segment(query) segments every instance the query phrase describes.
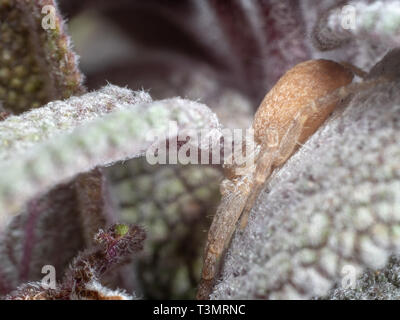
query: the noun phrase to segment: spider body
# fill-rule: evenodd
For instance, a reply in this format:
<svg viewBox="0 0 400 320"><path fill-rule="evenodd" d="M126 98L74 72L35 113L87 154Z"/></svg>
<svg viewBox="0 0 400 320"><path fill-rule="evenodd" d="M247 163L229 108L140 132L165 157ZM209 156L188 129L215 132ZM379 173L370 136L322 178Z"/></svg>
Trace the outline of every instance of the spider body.
<svg viewBox="0 0 400 320"><path fill-rule="evenodd" d="M333 110L336 105L336 100L323 107L305 108L309 105L337 89L345 86L352 82L353 74L350 70L335 62L327 60L310 60L297 65L284 74L276 84L267 94L261 103L255 115L253 125L255 138L257 142L261 144L265 143L266 138L265 134L271 126L277 130L280 142L286 133L297 113L304 108L307 109L304 113L307 117L306 121L299 137L300 142L304 142L311 134L315 132Z"/></svg>
<svg viewBox="0 0 400 320"><path fill-rule="evenodd" d="M254 156L255 165L245 167L233 164L226 167L226 178L221 185L222 200L215 215L209 231L205 249L202 276L197 296L198 299L208 299L214 284L214 280L218 273L220 258L229 243L239 218L243 228L247 223L247 217L262 187L275 168L280 167L296 150L298 146L303 143L317 130L343 98L351 92L345 89L352 81L354 75L348 68L338 63L327 60L310 60L299 64L292 68L282 77L265 97L256 112L252 126L256 145ZM271 136L271 129L275 134Z"/></svg>

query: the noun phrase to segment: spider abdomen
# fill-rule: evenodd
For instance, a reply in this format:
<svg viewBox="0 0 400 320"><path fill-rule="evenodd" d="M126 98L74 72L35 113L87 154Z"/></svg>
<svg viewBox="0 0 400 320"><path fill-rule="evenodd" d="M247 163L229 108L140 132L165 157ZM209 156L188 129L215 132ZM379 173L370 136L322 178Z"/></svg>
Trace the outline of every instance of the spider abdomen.
<svg viewBox="0 0 400 320"><path fill-rule="evenodd" d="M329 115L335 107L340 99L339 97L335 100L330 100L328 105L318 106L318 102L324 97L341 87L345 86L351 83L353 78L353 73L348 69L340 64L333 61L319 59L321 60L311 60L300 63L285 73L264 98L259 107L255 115L253 123L255 138L257 142L262 143L268 138L268 133L273 131L279 143L283 136L287 131L293 119L300 110L311 105L315 105L307 115L307 120L304 125L302 132L299 139L300 143L304 142L311 134L313 134Z"/></svg>

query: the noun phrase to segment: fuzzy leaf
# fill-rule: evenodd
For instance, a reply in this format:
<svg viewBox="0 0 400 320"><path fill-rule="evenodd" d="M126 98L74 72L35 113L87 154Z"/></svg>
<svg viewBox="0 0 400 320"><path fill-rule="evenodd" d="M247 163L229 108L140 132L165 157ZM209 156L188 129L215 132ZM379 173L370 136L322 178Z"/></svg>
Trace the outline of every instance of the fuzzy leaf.
<svg viewBox="0 0 400 320"><path fill-rule="evenodd" d="M0 5L1 35L0 40L0 100L4 102L4 107L15 113L20 113L31 108L37 108L51 100L65 98L81 93L85 90L82 85L82 76L77 67L77 59L75 55L70 49L70 41L64 30L65 26L58 12L56 2L52 0L1 0ZM49 28L43 28L42 22L46 15L41 12L46 5L55 10L51 12L54 24Z"/></svg>
<svg viewBox="0 0 400 320"><path fill-rule="evenodd" d="M170 121L175 121L180 129L220 129L216 116L203 105L187 100L177 98L136 105L138 96L126 89L119 89L115 87L108 87L97 93L88 94L79 98L72 98L64 102L54 102L47 106L21 116L23 121L16 117L11 117L0 123L2 138L9 145L7 153L3 153L1 166L0 205L4 219L17 210L29 199L44 192L53 186L72 178L79 173L88 171L98 166L102 166L141 155L153 141L149 140L149 134L166 135ZM88 120L97 115L114 109L115 112L95 120L90 124ZM86 110L88 113L74 113L73 110ZM111 97L105 97L103 93L108 93ZM64 129L62 119L66 120ZM31 125L26 126L29 121L31 119ZM83 124L71 132L79 124ZM53 117L56 110L57 117ZM69 103L76 106L71 107Z"/></svg>
<svg viewBox="0 0 400 320"><path fill-rule="evenodd" d="M394 47L400 45L400 3L397 1L383 1L368 3L361 1L350 1L327 12L319 21L315 28L314 35L315 43L320 50L330 50L341 46L347 42L357 39L366 39L371 42L376 43L380 45L385 44L390 47Z"/></svg>

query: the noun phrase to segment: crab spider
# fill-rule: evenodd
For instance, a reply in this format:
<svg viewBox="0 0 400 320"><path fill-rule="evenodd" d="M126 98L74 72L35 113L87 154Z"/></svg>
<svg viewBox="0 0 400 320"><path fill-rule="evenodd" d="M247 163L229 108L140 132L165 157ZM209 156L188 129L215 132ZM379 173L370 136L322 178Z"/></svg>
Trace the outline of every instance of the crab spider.
<svg viewBox="0 0 400 320"><path fill-rule="evenodd" d="M397 76L400 51L396 49L387 54L368 74L350 64L333 62L329 60L312 60L300 63L288 71L279 80L262 101L255 115L252 126L256 147L253 156L255 160L255 165L247 167L239 164L225 165L225 178L221 184L221 190L222 198L209 230L204 253L203 268L197 295L197 299L208 299L214 285L215 279L218 275L221 258L231 239L239 219L241 229L246 226L248 216L265 182L276 168L282 166L297 149L319 128L332 112L338 106L351 94L369 88L383 81L390 80ZM277 135L273 142L268 134L270 128L275 128ZM352 83L355 74L365 80L359 83Z"/></svg>

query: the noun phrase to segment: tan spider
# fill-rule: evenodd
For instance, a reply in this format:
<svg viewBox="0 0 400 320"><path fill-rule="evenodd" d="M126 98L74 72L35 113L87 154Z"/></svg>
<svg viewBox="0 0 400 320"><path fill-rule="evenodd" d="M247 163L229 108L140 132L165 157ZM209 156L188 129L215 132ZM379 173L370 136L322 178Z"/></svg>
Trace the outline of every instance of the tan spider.
<svg viewBox="0 0 400 320"><path fill-rule="evenodd" d="M246 226L249 213L255 201L265 182L274 170L284 164L287 160L307 138L313 134L329 116L334 109L349 95L363 89L366 89L386 79L395 77L399 69L397 63L400 50L393 50L367 74L357 68L345 63L341 64L327 60L312 60L300 63L291 69L282 77L265 97L256 112L252 126L257 147L254 156L255 166L244 166L234 165L224 166L226 179L221 183L221 189L222 199L213 220L209 231L204 254L203 269L196 299L208 299L218 274L221 257L227 247L236 228L236 224L240 218L241 229ZM268 133L270 128L274 128L278 132L274 142ZM359 83L351 83L355 74L366 80ZM396 70L391 69L395 60Z"/></svg>

